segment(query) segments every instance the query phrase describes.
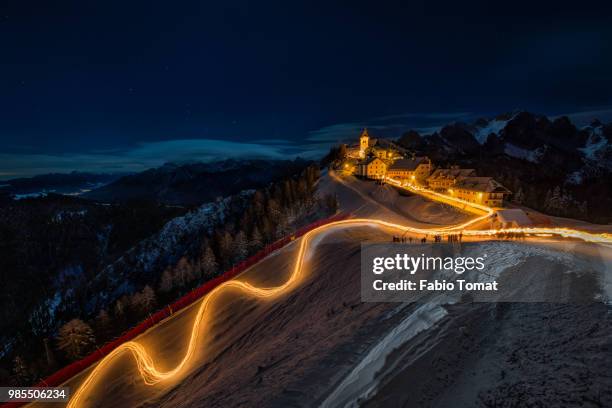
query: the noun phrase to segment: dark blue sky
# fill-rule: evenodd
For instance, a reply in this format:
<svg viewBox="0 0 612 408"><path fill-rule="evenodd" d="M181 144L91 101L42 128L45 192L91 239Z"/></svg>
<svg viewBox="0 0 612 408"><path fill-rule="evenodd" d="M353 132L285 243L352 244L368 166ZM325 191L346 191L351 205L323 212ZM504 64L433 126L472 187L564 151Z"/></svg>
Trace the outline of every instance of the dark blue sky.
<svg viewBox="0 0 612 408"><path fill-rule="evenodd" d="M329 143L350 135L366 124L382 134L397 135L409 128L422 128L521 108L551 115L584 111L600 111L604 118L612 112L612 7L603 2L458 2L248 2L64 1L3 1L0 14L0 178L50 171L87 170L138 170L170 160L214 159L234 155L276 157L299 154L314 156Z"/></svg>

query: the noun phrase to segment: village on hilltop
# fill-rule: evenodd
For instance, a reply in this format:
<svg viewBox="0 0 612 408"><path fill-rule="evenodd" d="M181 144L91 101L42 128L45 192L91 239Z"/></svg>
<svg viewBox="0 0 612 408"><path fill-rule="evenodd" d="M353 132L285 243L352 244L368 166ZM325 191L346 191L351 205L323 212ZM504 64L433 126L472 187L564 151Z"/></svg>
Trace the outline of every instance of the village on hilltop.
<svg viewBox="0 0 612 408"><path fill-rule="evenodd" d="M408 184L425 187L471 203L480 204L492 207L502 207L505 199L512 194L509 190L491 177L477 176L475 169L464 169L454 166L447 168L436 168L428 157L411 155L403 148L388 140L370 138L367 129L364 129L357 145L347 146L344 171L363 178L378 180L389 178Z"/></svg>
<svg viewBox="0 0 612 408"><path fill-rule="evenodd" d="M471 203L482 205L496 209L495 216L496 224L507 227L528 225L532 223L526 213L520 209L504 209L504 202L508 199L512 192L492 177L477 175L475 169L467 169L454 166L447 168L437 168L427 156L417 156L391 141L384 139L376 139L369 136L367 129L363 129L358 144L344 146L346 152L342 163L340 167L345 174L355 175L360 178L377 180L381 182L392 179L404 185L409 185L426 188Z"/></svg>

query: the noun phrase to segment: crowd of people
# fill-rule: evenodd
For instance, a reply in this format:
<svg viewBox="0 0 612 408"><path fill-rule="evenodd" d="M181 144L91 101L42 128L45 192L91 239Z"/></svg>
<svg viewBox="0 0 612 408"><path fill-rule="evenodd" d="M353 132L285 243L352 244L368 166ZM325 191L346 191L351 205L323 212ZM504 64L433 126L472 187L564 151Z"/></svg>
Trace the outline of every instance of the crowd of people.
<svg viewBox="0 0 612 408"><path fill-rule="evenodd" d="M405 237L407 236L393 236L393 242L410 243L418 243L419 241L423 244L428 242L429 235L426 235L422 238L414 238L411 236ZM450 234L446 235L447 241L449 243L461 243L463 235L461 232L458 234ZM433 235L433 243L441 243L443 240L443 235Z"/></svg>
<svg viewBox="0 0 612 408"><path fill-rule="evenodd" d="M495 238L501 240L521 240L525 239L526 235L524 232L498 232L495 234ZM429 242L429 237L430 236L426 235L422 238L418 238L410 236L393 236L393 242L410 243L419 243L419 241L423 244ZM458 234L449 234L445 235L448 243L461 243L463 238L463 233L459 232ZM439 243L443 242L443 235L433 235L433 243Z"/></svg>
<svg viewBox="0 0 612 408"><path fill-rule="evenodd" d="M494 235L497 239L508 240L515 240L519 239L524 240L526 235L524 232L498 232Z"/></svg>

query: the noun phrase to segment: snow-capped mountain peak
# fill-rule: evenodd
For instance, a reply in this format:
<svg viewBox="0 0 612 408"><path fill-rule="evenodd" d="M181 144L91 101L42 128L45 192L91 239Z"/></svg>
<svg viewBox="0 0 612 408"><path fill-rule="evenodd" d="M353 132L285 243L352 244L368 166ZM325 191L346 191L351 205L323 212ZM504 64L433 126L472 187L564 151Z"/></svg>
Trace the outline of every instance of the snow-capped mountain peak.
<svg viewBox="0 0 612 408"><path fill-rule="evenodd" d="M584 147L578 149L584 153L585 159L596 161L603 159L607 152L609 156L610 151L610 147L607 139L604 135L604 126L600 123L594 123L583 128L588 133L588 137Z"/></svg>
<svg viewBox="0 0 612 408"><path fill-rule="evenodd" d="M501 137L501 134L506 125L515 118L518 113L519 112L515 112L511 114L501 115L491 120L483 119L478 120L473 126L472 132L474 137L480 145L485 144L490 134L494 134Z"/></svg>

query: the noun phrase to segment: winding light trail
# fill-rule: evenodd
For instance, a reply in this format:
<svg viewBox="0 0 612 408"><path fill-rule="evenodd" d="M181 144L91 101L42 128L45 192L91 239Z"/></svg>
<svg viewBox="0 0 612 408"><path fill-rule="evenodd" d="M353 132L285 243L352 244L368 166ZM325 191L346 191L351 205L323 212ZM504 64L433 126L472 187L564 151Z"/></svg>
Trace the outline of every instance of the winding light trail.
<svg viewBox="0 0 612 408"><path fill-rule="evenodd" d="M229 289L238 289L246 294L259 299L270 299L278 297L290 291L300 283L305 275L303 264L310 240L315 236L326 230L343 227L376 226L417 234L427 234L446 235L460 231L466 236L476 236L485 237L507 232L520 232L528 234L548 234L578 239L593 243L612 244L612 236L608 234L594 234L567 228L514 228L498 230L465 230L466 227L484 219L494 211L486 207L486 214L471 221L460 225L428 229L418 228L392 223L377 219L361 218L342 220L323 225L308 232L300 240L298 252L292 272L286 282L281 285L273 287L255 287L250 283L239 278L225 282L215 288L206 296L202 300L193 323L187 348L182 359L172 370L162 371L156 367L153 356L143 345L136 341L129 341L118 347L99 362L87 376L73 395L68 404L68 408L75 408L83 405L83 400L98 380L117 358L125 353L130 353L134 359L138 370L145 384L152 385L172 379L180 378L194 358L196 350L202 339L203 329L211 310L211 305L216 296Z"/></svg>

